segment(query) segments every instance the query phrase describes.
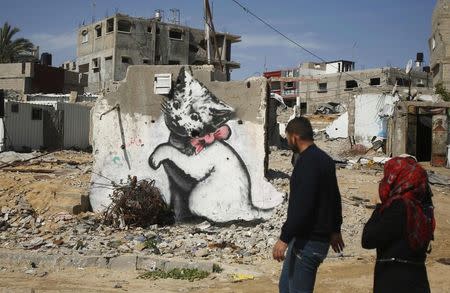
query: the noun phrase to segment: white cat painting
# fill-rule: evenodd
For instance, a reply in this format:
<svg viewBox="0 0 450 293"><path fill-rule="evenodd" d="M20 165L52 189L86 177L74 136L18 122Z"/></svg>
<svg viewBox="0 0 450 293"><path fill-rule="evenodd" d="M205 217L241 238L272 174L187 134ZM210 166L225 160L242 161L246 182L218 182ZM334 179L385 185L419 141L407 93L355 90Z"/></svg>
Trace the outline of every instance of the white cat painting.
<svg viewBox="0 0 450 293"><path fill-rule="evenodd" d="M260 218L271 211L255 207L252 202L251 189L251 179L246 165L235 149L226 142L232 134L232 129L226 124L234 115L234 109L218 99L205 87L193 77L191 73L183 68L180 72L176 86L162 106L166 126L170 131L169 141L158 145L149 157L149 166L155 170L163 167L168 177L171 195L170 203L174 210L178 220L194 217L203 217L216 222L226 222L234 220L250 220Z"/></svg>

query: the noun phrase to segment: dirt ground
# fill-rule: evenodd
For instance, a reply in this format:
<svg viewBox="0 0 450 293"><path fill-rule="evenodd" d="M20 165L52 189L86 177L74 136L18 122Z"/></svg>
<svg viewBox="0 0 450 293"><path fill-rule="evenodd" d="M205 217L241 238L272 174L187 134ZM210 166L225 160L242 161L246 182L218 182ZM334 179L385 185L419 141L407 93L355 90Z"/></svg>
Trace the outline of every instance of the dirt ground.
<svg viewBox="0 0 450 293"><path fill-rule="evenodd" d="M277 292L280 264L273 261L265 261L259 265L259 269L265 272L263 276L250 280L237 283L231 282L228 276L214 274L205 280L193 282L169 279L161 280L146 280L136 279L138 272L122 272L106 270L92 269L77 270L73 269L50 273L43 277L32 277L20 272L7 273L1 272L0 277L1 282L0 292L125 292L183 292L208 293L217 292L252 293ZM317 279L315 292L334 292L338 293L355 292L353 293L371 292L373 273L373 262L369 260L326 262L320 267ZM448 277L450 273L450 266L438 263L430 259L427 266L432 292L450 292L450 281Z"/></svg>
<svg viewBox="0 0 450 293"><path fill-rule="evenodd" d="M257 276L254 280L249 280L237 283L233 283L228 273L213 274L204 280L192 282L168 279L164 280L147 280L137 279L139 272L129 271L122 272L102 269L69 269L61 271L51 272L39 277L26 274L24 268L6 269L0 268L0 292L155 292L277 292L277 287L281 264L271 260L263 260L254 264L253 268ZM316 284L316 292L371 292L374 262L372 252L357 257L341 259L328 259L320 268ZM444 258L450 258L450 187L433 186L434 197L437 225L432 251L428 258L427 266L432 292L450 292L450 265L443 264L437 261ZM0 195L0 203L4 204L11 199L7 194L24 193L31 202L40 195L34 193L40 191L44 194L53 194L48 190L59 189L84 189L83 184L74 184L73 178L51 174L49 178L42 178L36 181L36 174L2 172L0 179L0 186L3 191ZM356 196L374 201L377 195L378 182L383 174L380 170L359 170L339 169L337 173L343 200L348 200L352 196ZM432 168L425 163L425 167L450 177L450 170L441 168ZM82 181L88 180L88 175L84 174L75 179ZM48 180L44 186L39 186L39 180ZM81 161L89 161L89 156L78 159ZM272 162L275 166L284 162ZM49 208L46 203L41 208ZM372 210L367 209L368 216ZM50 203L50 199L42 202ZM65 181L61 183L62 177Z"/></svg>

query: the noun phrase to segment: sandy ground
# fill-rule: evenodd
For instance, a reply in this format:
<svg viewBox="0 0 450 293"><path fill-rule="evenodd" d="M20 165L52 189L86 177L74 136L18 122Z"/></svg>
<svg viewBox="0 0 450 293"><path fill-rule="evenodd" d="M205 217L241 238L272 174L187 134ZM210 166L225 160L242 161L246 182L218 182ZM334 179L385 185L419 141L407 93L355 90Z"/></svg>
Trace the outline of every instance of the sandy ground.
<svg viewBox="0 0 450 293"><path fill-rule="evenodd" d="M260 274L253 280L244 281L239 283L233 283L227 273L214 274L204 280L192 282L168 279L164 280L145 280L137 279L138 272L122 272L99 269L69 269L50 273L41 277L32 276L25 273L23 268L7 269L0 268L0 292L145 292L277 292L277 287L281 264L270 260L265 260L254 264L254 270ZM344 260L329 259L320 267L316 285L316 292L371 292L373 273L373 252ZM450 258L450 187L433 186L434 200L436 210L437 228L432 252L428 259L427 266L432 292L450 292L450 265L440 264L438 260L444 258ZM353 195L373 201L377 194L378 182L383 174L376 170L353 170L341 169L337 171L341 191L344 201ZM16 183L18 174L4 173L0 178L0 185L3 189L3 199L0 195L0 200L12 200L5 194L14 189L14 193L32 189L29 185L25 186ZM50 180L52 186L42 187L36 185L32 190L44 190L44 188L72 188L69 183L58 182L58 176L52 176ZM32 175L25 173L21 180L35 184ZM439 168L434 170L450 177L450 170ZM272 162L274 166L287 163L281 162ZM30 199L34 199L35 195L31 193ZM367 215L372 212L368 208ZM427 168L434 169L429 166L425 164Z"/></svg>

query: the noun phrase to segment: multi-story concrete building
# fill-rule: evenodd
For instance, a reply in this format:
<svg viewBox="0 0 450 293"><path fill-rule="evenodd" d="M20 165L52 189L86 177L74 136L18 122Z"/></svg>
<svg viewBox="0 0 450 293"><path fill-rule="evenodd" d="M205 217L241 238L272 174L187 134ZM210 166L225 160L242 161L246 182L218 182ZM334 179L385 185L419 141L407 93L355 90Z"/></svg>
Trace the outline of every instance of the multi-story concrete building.
<svg viewBox="0 0 450 293"><path fill-rule="evenodd" d="M432 33L429 40L430 58L430 65L433 76L433 86L441 82L448 89L450 89L450 0L438 0L432 16Z"/></svg>
<svg viewBox="0 0 450 293"><path fill-rule="evenodd" d="M391 92L396 83L399 91L409 90L410 86L424 93L429 93L432 85L430 75L422 70L419 63L411 72L411 78L403 69L387 67L363 70L354 70L354 62L342 60L324 63L319 63L309 62L301 64L298 68L293 68L263 73L265 77L270 79L271 92L279 94L283 97L287 104L293 105L298 97L300 98L302 113L314 113L319 106L331 102L342 104L345 109L355 94L359 94L365 92Z"/></svg>
<svg viewBox="0 0 450 293"><path fill-rule="evenodd" d="M176 23L165 23L158 15L153 18L143 18L133 17L121 14L116 14L92 24L80 27L78 33L76 69L80 72L89 74L89 90L96 91L106 87L110 82L124 79L129 65L168 65L181 64L198 65L207 64L207 44L204 30L196 29L180 25ZM240 64L231 60L231 44L240 41L240 36L217 32L212 41L217 43L211 53L211 61L218 69L222 63L223 79L229 80L231 69L240 68ZM73 64L63 64L69 69L73 68Z"/></svg>

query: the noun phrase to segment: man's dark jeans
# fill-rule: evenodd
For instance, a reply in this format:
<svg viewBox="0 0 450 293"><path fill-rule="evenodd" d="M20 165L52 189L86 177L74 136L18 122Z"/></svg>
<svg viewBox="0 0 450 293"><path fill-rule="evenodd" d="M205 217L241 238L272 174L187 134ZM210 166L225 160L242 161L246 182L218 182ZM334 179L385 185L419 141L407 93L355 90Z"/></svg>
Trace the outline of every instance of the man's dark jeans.
<svg viewBox="0 0 450 293"><path fill-rule="evenodd" d="M301 250L294 247L295 240L292 240L288 247L286 257L284 261L279 283L279 293L306 293L313 292L315 283L316 275L319 266L327 256L330 245L329 243L316 241L301 241L297 243L299 248L303 246Z"/></svg>

